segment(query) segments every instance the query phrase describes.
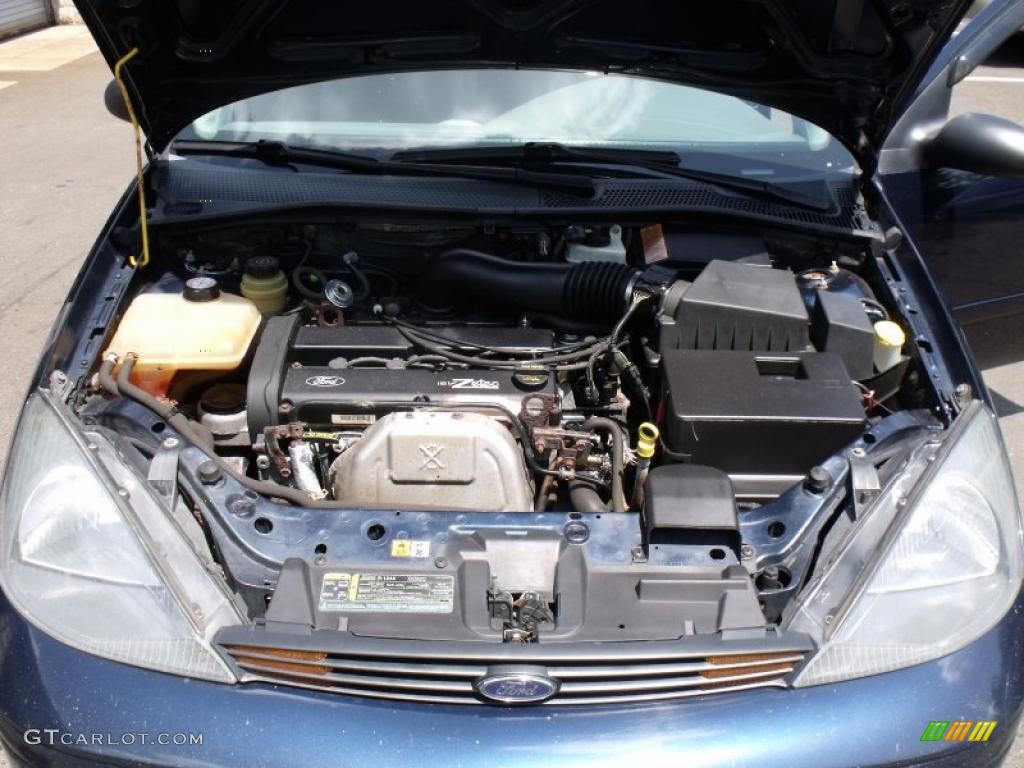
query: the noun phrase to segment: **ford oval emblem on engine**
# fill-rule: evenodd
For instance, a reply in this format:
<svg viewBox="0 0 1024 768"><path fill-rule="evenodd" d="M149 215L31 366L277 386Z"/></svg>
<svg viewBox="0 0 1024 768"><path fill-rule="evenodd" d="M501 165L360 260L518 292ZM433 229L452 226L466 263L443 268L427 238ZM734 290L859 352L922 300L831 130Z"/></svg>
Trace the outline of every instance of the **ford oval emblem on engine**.
<svg viewBox="0 0 1024 768"><path fill-rule="evenodd" d="M511 705L540 703L549 699L557 693L559 688L559 681L539 672L506 670L493 670L475 682L475 689L482 698L494 703Z"/></svg>
<svg viewBox="0 0 1024 768"><path fill-rule="evenodd" d="M343 386L346 382L344 377L333 375L318 375L306 379L306 384L315 387L334 387Z"/></svg>

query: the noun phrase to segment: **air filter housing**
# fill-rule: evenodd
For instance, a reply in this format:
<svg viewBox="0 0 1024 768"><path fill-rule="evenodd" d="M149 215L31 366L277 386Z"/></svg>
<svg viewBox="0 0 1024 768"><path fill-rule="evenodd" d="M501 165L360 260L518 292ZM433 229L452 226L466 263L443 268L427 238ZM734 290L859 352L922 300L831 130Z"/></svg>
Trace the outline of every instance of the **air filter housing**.
<svg viewBox="0 0 1024 768"><path fill-rule="evenodd" d="M678 283L666 296L662 312L662 349L681 349L795 352L810 350L808 314L802 296L791 272L760 265L714 260L709 263L692 284Z"/></svg>

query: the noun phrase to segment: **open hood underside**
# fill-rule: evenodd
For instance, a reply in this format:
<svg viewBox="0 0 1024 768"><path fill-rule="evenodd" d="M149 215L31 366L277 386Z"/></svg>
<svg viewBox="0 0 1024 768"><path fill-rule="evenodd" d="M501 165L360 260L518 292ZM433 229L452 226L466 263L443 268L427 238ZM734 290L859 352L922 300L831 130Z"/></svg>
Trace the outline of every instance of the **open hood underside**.
<svg viewBox="0 0 1024 768"><path fill-rule="evenodd" d="M386 0L369 3L313 0L172 0L75 0L111 66L135 46L141 51L125 68L137 112L153 148L160 152L187 123L212 109L243 98L302 83L377 72L419 69L520 66L605 71L651 77L717 90L784 109L822 126L846 143L866 170L872 169L875 152L920 77L969 4L969 0L722 0L711 2L640 0L439 0L430 3Z"/></svg>

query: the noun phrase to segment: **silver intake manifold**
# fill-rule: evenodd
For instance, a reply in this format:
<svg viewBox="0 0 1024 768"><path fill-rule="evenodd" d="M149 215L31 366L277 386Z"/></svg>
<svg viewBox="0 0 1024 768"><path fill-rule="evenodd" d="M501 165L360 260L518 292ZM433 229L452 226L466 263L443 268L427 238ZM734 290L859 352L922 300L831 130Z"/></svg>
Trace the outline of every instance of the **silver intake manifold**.
<svg viewBox="0 0 1024 768"><path fill-rule="evenodd" d="M366 430L362 437L346 448L331 466L330 479L335 498L354 505L393 505L397 508L420 507L482 511L523 512L533 510L533 492L522 450L509 430L494 417L472 412L410 411L387 414Z"/></svg>

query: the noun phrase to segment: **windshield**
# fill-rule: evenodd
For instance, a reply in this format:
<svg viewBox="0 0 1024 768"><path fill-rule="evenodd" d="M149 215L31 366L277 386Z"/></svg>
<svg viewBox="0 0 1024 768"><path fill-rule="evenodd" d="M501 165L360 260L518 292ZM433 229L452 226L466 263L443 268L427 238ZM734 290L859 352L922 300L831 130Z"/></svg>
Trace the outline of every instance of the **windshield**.
<svg viewBox="0 0 1024 768"><path fill-rule="evenodd" d="M842 145L821 128L783 111L715 92L660 81L613 74L539 70L464 69L394 73L355 77L295 87L246 99L210 112L190 125L178 138L229 141L277 140L293 145L366 152L386 157L397 150L518 145L528 142L555 142L573 146L677 150L686 160L708 152L773 162L805 171L849 170L855 163Z"/></svg>

